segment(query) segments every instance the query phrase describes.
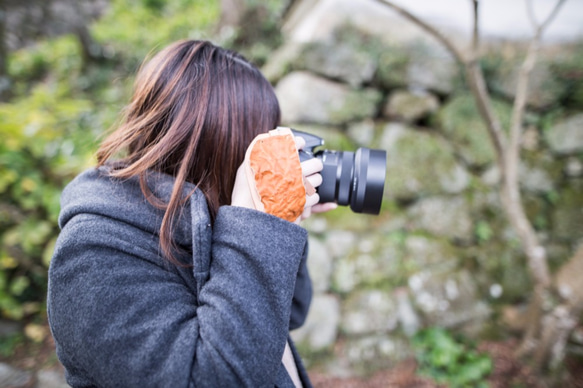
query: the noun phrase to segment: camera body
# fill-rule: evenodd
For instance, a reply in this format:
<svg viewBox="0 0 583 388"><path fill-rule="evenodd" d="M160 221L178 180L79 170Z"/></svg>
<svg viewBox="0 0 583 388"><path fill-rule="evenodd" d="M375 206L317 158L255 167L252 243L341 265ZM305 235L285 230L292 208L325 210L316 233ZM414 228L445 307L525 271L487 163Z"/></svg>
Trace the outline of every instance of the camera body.
<svg viewBox="0 0 583 388"><path fill-rule="evenodd" d="M334 202L343 206L349 205L352 211L357 213L374 214L379 214L382 202L386 173L386 151L362 147L353 152L318 149L325 144L323 139L315 135L292 129L293 134L304 139L306 144L299 152L300 161L316 158L321 160L324 167L320 173L323 179L322 183L317 189L321 203Z"/></svg>

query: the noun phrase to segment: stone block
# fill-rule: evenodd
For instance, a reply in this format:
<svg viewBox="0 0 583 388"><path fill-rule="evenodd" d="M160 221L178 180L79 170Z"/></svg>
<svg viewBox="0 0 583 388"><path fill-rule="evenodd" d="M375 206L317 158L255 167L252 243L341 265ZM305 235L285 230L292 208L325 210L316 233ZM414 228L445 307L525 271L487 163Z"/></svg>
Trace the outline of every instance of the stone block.
<svg viewBox="0 0 583 388"><path fill-rule="evenodd" d="M276 87L276 93L280 102L282 113L282 121L288 123L310 123L326 125L337 125L361 120L365 118L375 116L382 97L380 92L371 88L353 89L344 84L334 82L307 72L292 72L280 80Z"/></svg>

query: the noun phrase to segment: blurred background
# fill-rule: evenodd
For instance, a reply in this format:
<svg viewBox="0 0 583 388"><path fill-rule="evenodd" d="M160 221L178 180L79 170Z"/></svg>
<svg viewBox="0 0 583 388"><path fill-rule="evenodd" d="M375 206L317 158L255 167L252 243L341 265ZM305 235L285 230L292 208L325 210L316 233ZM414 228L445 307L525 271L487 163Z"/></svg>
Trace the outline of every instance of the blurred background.
<svg viewBox="0 0 583 388"><path fill-rule="evenodd" d="M0 0L0 387L66 387L46 322L47 271L57 235L60 191L76 174L93 165L95 148L106 131L113 127L129 98L134 75L145 55L179 39L206 39L241 52L259 67L275 87L282 106L283 124L324 137L327 149L350 150L363 146L388 150L388 173L380 216L357 215L345 208L309 219L304 226L311 232L309 265L316 294L305 326L292 333L316 386L375 387L398 386L490 386L494 387L583 386L583 284L583 251L579 249L583 236L583 1L567 0L543 35L539 56L532 70L523 127L519 180L524 210L545 251L553 286L542 304L545 315L533 318L528 312L535 285L522 243L505 215L498 193L500 175L494 151L459 62L436 39L379 0ZM504 128L509 126L519 71L534 30L524 1L481 0L479 23L483 35L478 57L495 110ZM403 0L395 2L436 27L463 52L470 47L473 21L471 0ZM522 359L515 354L531 322L542 328L545 317L564 323L565 329L541 335ZM535 0L531 12L541 23L556 2Z"/></svg>

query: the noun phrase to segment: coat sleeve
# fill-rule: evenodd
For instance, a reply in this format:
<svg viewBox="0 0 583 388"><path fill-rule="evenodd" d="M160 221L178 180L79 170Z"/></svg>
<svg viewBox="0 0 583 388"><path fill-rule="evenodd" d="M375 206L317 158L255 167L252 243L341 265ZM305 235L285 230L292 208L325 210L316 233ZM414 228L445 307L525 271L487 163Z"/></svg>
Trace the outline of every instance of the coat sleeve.
<svg viewBox="0 0 583 388"><path fill-rule="evenodd" d="M149 258L158 250L157 239L142 237L137 244L126 223L98 222L91 215L75 216L63 229L50 267L48 305L49 319L57 347L57 352L67 371L69 384L77 386L126 387L144 386L201 387L231 386L250 387L273 387L278 372L289 328L297 275L306 250L307 234L305 230L293 224L259 212L226 206L219 210L214 227L208 276L197 295L181 278L180 274Z"/></svg>
<svg viewBox="0 0 583 388"><path fill-rule="evenodd" d="M313 294L312 284L307 265L307 257L308 249L306 249L304 253L297 276L294 294L292 302L292 307L290 321L290 330L295 330L303 325L307 317Z"/></svg>

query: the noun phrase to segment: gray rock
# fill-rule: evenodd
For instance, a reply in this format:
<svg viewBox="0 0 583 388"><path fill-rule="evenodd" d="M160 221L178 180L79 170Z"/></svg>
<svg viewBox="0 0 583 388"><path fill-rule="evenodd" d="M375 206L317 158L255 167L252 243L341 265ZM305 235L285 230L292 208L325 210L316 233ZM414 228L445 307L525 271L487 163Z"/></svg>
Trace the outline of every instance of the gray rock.
<svg viewBox="0 0 583 388"><path fill-rule="evenodd" d="M456 163L451 170L447 171L433 171L439 173L438 179L442 189L444 193L451 194L457 194L462 192L469 186L470 182L470 175L466 169L460 164Z"/></svg>
<svg viewBox="0 0 583 388"><path fill-rule="evenodd" d="M29 387L32 384L34 377L32 373L14 368L6 363L0 363L0 387L23 388Z"/></svg>
<svg viewBox="0 0 583 388"><path fill-rule="evenodd" d="M287 42L276 50L269 58L261 70L264 76L273 84L277 83L285 74L289 72L292 67L293 62L295 61L302 51L303 45L296 42Z"/></svg>
<svg viewBox="0 0 583 388"><path fill-rule="evenodd" d="M554 187L552 179L546 171L540 168L528 166L527 164L522 163L519 169L519 180L522 187L526 190L532 192L538 193L542 193L551 191Z"/></svg>
<svg viewBox="0 0 583 388"><path fill-rule="evenodd" d="M458 65L449 52L440 46L424 44L419 45L414 45L410 47L410 59L407 70L407 83L410 87L433 91L443 94L450 94L454 89L456 77L460 77L459 69Z"/></svg>
<svg viewBox="0 0 583 388"><path fill-rule="evenodd" d="M346 256L340 258L336 260L332 277L333 289L341 293L348 293L354 290L357 286L376 287L386 285L389 280L397 281L407 274L407 269L402 259L401 244L399 240L388 235L383 235L375 234L373 239L360 245L359 249ZM366 252L362 252L363 247Z"/></svg>
<svg viewBox="0 0 583 388"><path fill-rule="evenodd" d="M432 239L426 236L408 235L404 243L404 260L408 262L415 270L420 271L424 269L438 267L444 269L446 268L453 269L456 264L458 255L453 246L448 241L441 239Z"/></svg>
<svg viewBox="0 0 583 388"><path fill-rule="evenodd" d="M425 230L437 236L445 237L453 239L470 240L473 234L473 226L468 203L461 197L431 197L419 201L409 209L408 213L412 226L418 229Z"/></svg>
<svg viewBox="0 0 583 388"><path fill-rule="evenodd" d="M552 231L555 237L561 239L570 240L574 242L583 237L583 194L583 179L572 179L559 193L558 205L553 210L551 218L552 220Z"/></svg>
<svg viewBox="0 0 583 388"><path fill-rule="evenodd" d="M582 113L572 116L545 132L545 137L552 151L557 154L562 155L574 154L583 151L583 113Z"/></svg>
<svg viewBox="0 0 583 388"><path fill-rule="evenodd" d="M566 162L566 164L564 168L564 170L567 176L572 177L578 177L583 176L583 161L575 157L569 157Z"/></svg>
<svg viewBox="0 0 583 388"><path fill-rule="evenodd" d="M328 290L330 285L330 279L332 271L332 258L325 244L318 239L311 236L309 238L309 251L307 264L313 284L314 290L316 292L323 292Z"/></svg>
<svg viewBox="0 0 583 388"><path fill-rule="evenodd" d="M347 83L353 87L357 87L372 80L374 74L377 66L377 62L370 51L365 49L356 42L344 40L335 40L333 41L316 42L312 44L306 45L303 51L297 60L298 67L324 76L328 78L339 80Z"/></svg>
<svg viewBox="0 0 583 388"><path fill-rule="evenodd" d="M409 284L416 306L423 314L426 320L426 324L430 326L440 326L452 328L468 325L474 326L475 322L482 322L489 316L490 311L486 304L478 298L475 283L468 271L462 270L457 272L445 271L431 271L427 270L412 276L409 280Z"/></svg>
<svg viewBox="0 0 583 388"><path fill-rule="evenodd" d="M380 143L381 148L387 150L387 162L388 170L385 187L385 195L391 198L404 199L413 199L419 197L444 193L460 193L468 187L470 180L470 175L457 161L449 144L435 133L414 130L398 123L386 124Z"/></svg>
<svg viewBox="0 0 583 388"><path fill-rule="evenodd" d="M346 344L343 352L346 356L351 367L360 373L370 373L380 369L385 369L387 365L394 364L413 356L413 353L408 341L395 337L391 337L387 335L379 335L377 334L349 340Z"/></svg>
<svg viewBox="0 0 583 388"><path fill-rule="evenodd" d="M409 294L406 288L398 288L394 293L397 303L397 317L400 325L404 333L409 337L413 336L422 326L421 320L414 308L409 296Z"/></svg>
<svg viewBox="0 0 583 388"><path fill-rule="evenodd" d="M529 91L527 94L527 103L532 106L540 109L547 108L556 102L564 92L564 87L554 76L548 62L539 60L535 64L530 74L529 81ZM498 92L505 94L511 99L515 98L519 72L522 65L521 61L514 61L505 59L490 78L490 82L493 89Z"/></svg>
<svg viewBox="0 0 583 388"><path fill-rule="evenodd" d="M337 261L334 271L333 276L333 287L335 291L342 293L348 293L352 291L360 281L360 276L357 272L357 264L355 260L348 258L344 258Z"/></svg>
<svg viewBox="0 0 583 388"><path fill-rule="evenodd" d="M294 72L285 76L276 86L276 93L279 99L282 111L282 121L292 123L312 123L328 125L341 124L361 120L365 118L375 116L382 96L376 89L368 88L358 90L352 89L345 85L322 78L306 72Z"/></svg>
<svg viewBox="0 0 583 388"><path fill-rule="evenodd" d="M517 241L517 237L508 238L503 235L508 234L503 230L504 226L498 226L498 224L493 224L492 229L499 228L502 230L494 230L495 235L486 243L479 247L476 246L467 248L462 257L472 257L478 265L479 270L473 274L475 280L483 290L490 289L495 285L497 295L498 303L516 303L517 300L522 300L525 294L531 292L532 288L532 280L529 274L528 270L523 261L516 258L524 256L519 247L508 243L510 241Z"/></svg>
<svg viewBox="0 0 583 388"><path fill-rule="evenodd" d="M308 345L311 350L315 351L324 349L333 345L336 339L340 320L340 304L338 300L335 296L326 294L316 294L313 299L307 319L303 326L298 329L291 332L291 335L295 343Z"/></svg>
<svg viewBox="0 0 583 388"><path fill-rule="evenodd" d="M368 119L363 121L354 123L349 125L347 131L347 135L360 146L371 147L375 136L375 124L372 119Z"/></svg>
<svg viewBox="0 0 583 388"><path fill-rule="evenodd" d="M439 101L435 95L422 90L415 91L405 90L397 90L390 94L389 98L383 109L383 114L392 119L396 119L411 123L416 121L438 110L439 106Z"/></svg>
<svg viewBox="0 0 583 388"><path fill-rule="evenodd" d="M488 186L493 186L497 185L500 181L501 176L500 175L500 171L497 165L493 165L485 171L482 175L481 177L481 181Z"/></svg>
<svg viewBox="0 0 583 388"><path fill-rule="evenodd" d="M372 260L371 256L363 255L356 260L352 258L343 258L337 261L333 274L332 281L334 291L340 293L351 293L362 280L362 276L360 272L364 262L369 267Z"/></svg>
<svg viewBox="0 0 583 388"><path fill-rule="evenodd" d="M344 311L341 325L343 332L349 335L360 335L365 334L389 332L396 329L398 323L396 303L392 299L390 294L384 291L378 290L371 290L358 292L350 296L344 306Z"/></svg>
<svg viewBox="0 0 583 388"><path fill-rule="evenodd" d="M345 28L347 21L355 28L365 33L378 36L389 43L401 42L407 40L422 39L429 40L425 34L409 22L401 18L395 17L395 13L385 6L373 0L341 0L325 1L301 0L285 22L282 29L288 39L301 42L314 42L331 40L339 29Z"/></svg>
<svg viewBox="0 0 583 388"><path fill-rule="evenodd" d="M302 222L302 226L306 229L313 234L321 234L325 233L328 228L328 223L326 218L321 215L316 215L314 214Z"/></svg>
<svg viewBox="0 0 583 388"><path fill-rule="evenodd" d="M327 233L326 240L326 246L332 257L337 258L343 257L348 255L352 250L356 242L357 237L354 233L346 230L331 230Z"/></svg>
<svg viewBox="0 0 583 388"><path fill-rule="evenodd" d="M391 45L378 56L378 69L374 79L383 89L388 90L407 87L410 58L410 53L404 45Z"/></svg>
<svg viewBox="0 0 583 388"><path fill-rule="evenodd" d="M440 109L436 116L436 124L444 133L446 137L450 140L456 151L464 160L467 164L479 166L484 166L494 162L495 158L494 150L486 127L482 118L477 110L472 96L466 94L462 94L451 99L445 104ZM498 101L493 101L493 109L500 118L502 126L508 128L511 112L511 108L508 104Z"/></svg>

